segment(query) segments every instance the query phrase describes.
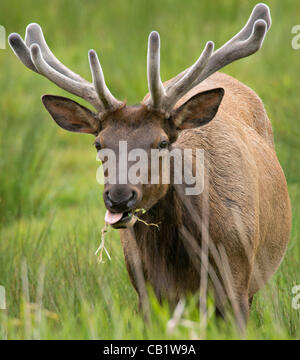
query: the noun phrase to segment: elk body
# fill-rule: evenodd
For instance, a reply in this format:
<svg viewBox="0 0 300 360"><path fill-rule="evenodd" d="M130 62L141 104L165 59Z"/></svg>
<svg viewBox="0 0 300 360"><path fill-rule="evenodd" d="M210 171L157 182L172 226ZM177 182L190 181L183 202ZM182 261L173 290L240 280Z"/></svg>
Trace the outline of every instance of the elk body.
<svg viewBox="0 0 300 360"><path fill-rule="evenodd" d="M275 272L283 258L290 234L291 214L286 181L275 152L271 125L261 101L251 89L233 78L217 71L229 63L252 54L260 48L271 21L268 6L259 3L254 9L245 27L234 37L218 50L213 53L213 43L209 41L195 64L174 78L163 84L160 78L159 37L156 32L150 33L148 51L148 77L149 93L139 106L128 106L114 98L106 86L102 70L96 54L92 49L88 54L94 83L88 82L61 64L49 50L39 26L35 24L28 25L25 41L17 34L11 34L9 40L14 52L28 68L43 75L64 89L90 102L97 109L95 113L67 98L49 95L43 96L43 103L59 126L70 131L94 134L97 151L107 147L115 152L119 161L118 147L119 141L127 141L128 150L140 147L149 153L151 149L204 149L204 190L200 195L186 196L183 191L184 185L158 184L106 183L103 195L107 211L105 219L112 226L119 229L129 276L142 301L145 297L145 282L150 283L159 299L166 298L174 307L183 295L199 291L205 272L215 293L216 307L222 313L228 298L234 307L235 315L243 320L247 319L253 296ZM160 229L134 221L133 213L138 207L148 210L140 217L148 223L159 223Z"/></svg>

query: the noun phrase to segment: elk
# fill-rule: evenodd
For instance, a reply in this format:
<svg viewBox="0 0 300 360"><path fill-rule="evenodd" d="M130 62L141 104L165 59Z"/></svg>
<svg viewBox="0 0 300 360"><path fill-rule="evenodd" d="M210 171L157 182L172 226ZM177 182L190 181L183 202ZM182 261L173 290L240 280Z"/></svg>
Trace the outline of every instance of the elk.
<svg viewBox="0 0 300 360"><path fill-rule="evenodd" d="M160 75L160 39L157 32L151 32L148 42L147 71L149 92L139 105L130 106L114 97L107 87L99 60L94 50L88 51L93 83L88 82L59 62L47 46L40 26L32 23L27 27L25 41L15 32L8 37L10 45L23 64L31 70L44 76L63 89L86 100L95 108L94 112L72 100L61 96L43 95L42 102L56 123L65 130L95 135L96 150L107 148L114 151L118 162L120 158L117 146L120 141L126 141L129 149L140 148L149 153L151 149L204 149L205 155L204 169L205 173L204 191L199 195L187 196L183 193L184 184L159 184L106 183L103 192L104 202L107 209L105 221L113 227L119 229L126 265L130 279L139 296L142 308L146 298L145 284L150 284L159 300L166 299L173 308L184 295L197 293L201 287L202 281L213 289L217 311L224 315L225 306L229 299L241 324L246 324L253 296L272 276L282 261L288 242L291 224L291 212L286 180L277 158L274 145L272 127L261 100L250 88L233 78L217 71L238 59L249 56L259 50L271 23L269 8L264 4L258 4L254 8L245 26L230 40L214 52L214 43L209 40L197 61L174 78L162 83ZM140 217L148 223L160 223L160 229L142 224L134 220L133 212L140 207L147 211Z"/></svg>

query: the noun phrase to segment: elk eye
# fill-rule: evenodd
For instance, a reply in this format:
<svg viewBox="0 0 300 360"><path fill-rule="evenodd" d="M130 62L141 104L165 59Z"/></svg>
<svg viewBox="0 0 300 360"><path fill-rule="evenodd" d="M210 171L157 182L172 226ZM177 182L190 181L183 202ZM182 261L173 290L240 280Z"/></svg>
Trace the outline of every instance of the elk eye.
<svg viewBox="0 0 300 360"><path fill-rule="evenodd" d="M97 151L100 151L101 150L101 146L100 142L96 141L94 144Z"/></svg>
<svg viewBox="0 0 300 360"><path fill-rule="evenodd" d="M163 140L163 142L162 140L158 146L158 149L162 149L167 148L169 144L167 140Z"/></svg>

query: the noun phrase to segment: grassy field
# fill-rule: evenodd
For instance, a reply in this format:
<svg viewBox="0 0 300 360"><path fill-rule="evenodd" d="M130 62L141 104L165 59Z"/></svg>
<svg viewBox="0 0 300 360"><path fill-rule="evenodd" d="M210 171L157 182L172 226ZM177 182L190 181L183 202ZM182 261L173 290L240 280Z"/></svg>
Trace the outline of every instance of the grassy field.
<svg viewBox="0 0 300 360"><path fill-rule="evenodd" d="M111 262L99 264L94 254L100 242L100 232L104 222L104 207L101 197L102 189L96 181L97 162L92 136L67 133L57 127L41 104L40 95L47 93L63 95L67 94L48 81L26 69L8 48L0 51L0 283L7 290L7 311L0 310L0 338L19 339L176 339L185 338L230 339L238 337L233 325L216 324L211 300L209 307L210 315L205 329L198 324L199 315L194 310L193 299L188 300L184 315L191 322L179 326L171 333L167 333L167 322L171 316L167 306L160 307L151 295L152 325L146 329L137 310L137 297L130 283L125 267L118 232L110 230L106 244L112 258ZM73 70L90 80L87 52L91 48L97 49L110 88L117 97L132 103L139 102L147 91L146 72L147 35L154 29L160 32L162 41L161 68L164 81L194 62L208 39L214 40L218 48L243 26L256 2L231 0L222 1L142 0L118 0L86 1L72 0L44 2L11 0L0 2L0 24L6 28L7 33L18 32L24 35L26 24L36 21L42 26L49 45L60 60ZM300 22L300 4L298 0L268 1L274 23L259 54L228 66L224 71L244 82L255 90L263 100L273 125L277 152L288 181L293 213L293 227L289 247L281 267L265 289L255 296L246 338L253 339L300 338L300 311L292 308L292 287L300 283L300 122L299 107L300 85L300 52L291 48L291 27Z"/></svg>

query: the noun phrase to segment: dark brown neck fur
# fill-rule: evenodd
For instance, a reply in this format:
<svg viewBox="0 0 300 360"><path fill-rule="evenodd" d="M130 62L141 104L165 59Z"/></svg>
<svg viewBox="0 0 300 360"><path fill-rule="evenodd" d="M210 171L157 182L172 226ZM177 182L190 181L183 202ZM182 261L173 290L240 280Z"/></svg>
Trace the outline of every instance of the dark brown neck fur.
<svg viewBox="0 0 300 360"><path fill-rule="evenodd" d="M195 235L196 230L191 221L187 211L185 211L184 205L180 200L173 187L171 186L166 196L162 199L145 214L141 218L148 223L152 223L159 224L159 230L154 226L147 226L139 221L135 224L134 229L137 241L141 254L145 277L153 287L158 299L167 298L169 302L175 305L183 294L196 291L199 286L199 275L192 263L180 233L180 227L182 222L188 230ZM200 234L196 234L198 239Z"/></svg>

